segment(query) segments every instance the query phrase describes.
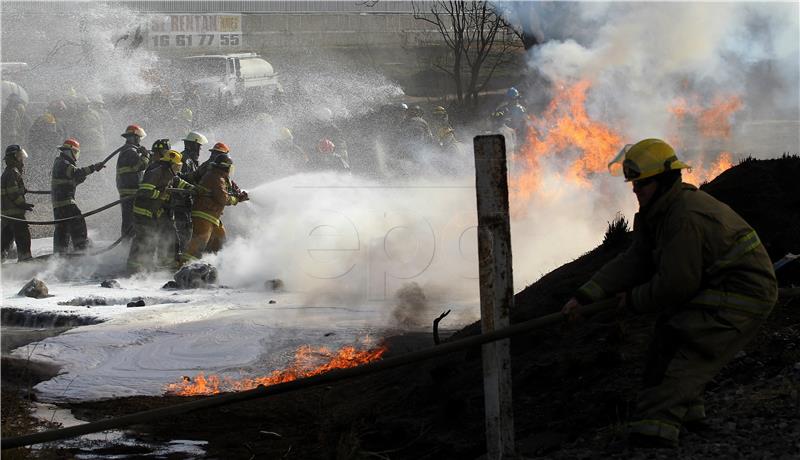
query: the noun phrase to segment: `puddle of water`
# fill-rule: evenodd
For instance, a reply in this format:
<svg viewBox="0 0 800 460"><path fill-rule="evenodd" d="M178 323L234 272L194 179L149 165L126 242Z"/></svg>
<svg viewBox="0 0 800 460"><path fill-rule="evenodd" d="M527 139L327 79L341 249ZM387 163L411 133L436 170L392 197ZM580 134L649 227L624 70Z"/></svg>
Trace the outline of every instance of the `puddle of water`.
<svg viewBox="0 0 800 460"><path fill-rule="evenodd" d="M162 458L178 459L183 458L204 458L207 441L191 440L174 440L164 443L145 442L134 438L135 433L116 430L109 430L101 432L89 434L74 438L33 446L36 450L45 447L53 447L78 449L73 458L90 460L97 459ZM41 420L59 424L64 428L87 423L74 417L70 410L46 403L34 403L33 416Z"/></svg>

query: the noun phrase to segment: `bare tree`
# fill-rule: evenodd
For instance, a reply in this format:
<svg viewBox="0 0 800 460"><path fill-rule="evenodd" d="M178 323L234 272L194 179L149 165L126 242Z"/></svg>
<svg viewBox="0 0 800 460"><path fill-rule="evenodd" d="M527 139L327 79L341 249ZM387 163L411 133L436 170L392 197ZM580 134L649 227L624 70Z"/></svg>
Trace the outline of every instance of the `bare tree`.
<svg viewBox="0 0 800 460"><path fill-rule="evenodd" d="M478 93L484 90L498 68L511 62L522 46L519 34L492 5L485 1L438 1L424 3L429 8L424 12L420 3L412 2L415 19L424 21L435 26L450 52L451 61L446 65L434 64L434 66L449 75L455 83L457 98L460 103L467 101L477 102Z"/></svg>

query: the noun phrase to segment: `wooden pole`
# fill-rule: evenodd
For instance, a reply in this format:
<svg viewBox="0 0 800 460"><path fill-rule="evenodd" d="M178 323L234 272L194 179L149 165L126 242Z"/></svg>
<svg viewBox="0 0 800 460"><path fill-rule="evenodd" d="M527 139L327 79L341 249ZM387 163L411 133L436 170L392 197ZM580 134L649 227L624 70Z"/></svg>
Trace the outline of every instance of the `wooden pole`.
<svg viewBox="0 0 800 460"><path fill-rule="evenodd" d="M499 134L474 137L474 147L478 220L478 243L481 317L482 333L488 333L508 327L510 322L510 311L513 306L513 286L506 156L504 137ZM515 454L510 357L510 340L506 339L483 345L483 367L487 448L487 460L511 459Z"/></svg>

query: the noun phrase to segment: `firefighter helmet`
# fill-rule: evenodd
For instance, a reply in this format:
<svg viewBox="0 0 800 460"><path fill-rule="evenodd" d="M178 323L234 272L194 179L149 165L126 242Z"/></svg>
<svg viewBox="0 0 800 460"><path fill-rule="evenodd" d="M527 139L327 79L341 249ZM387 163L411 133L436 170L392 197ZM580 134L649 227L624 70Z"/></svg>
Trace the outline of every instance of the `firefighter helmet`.
<svg viewBox="0 0 800 460"><path fill-rule="evenodd" d="M28 158L27 152L20 146L16 144L13 144L6 147L5 153L6 159L12 158L18 161Z"/></svg>
<svg viewBox="0 0 800 460"><path fill-rule="evenodd" d="M628 182L642 180L669 171L690 168L687 164L678 159L673 148L663 140L650 138L632 145L628 143L609 164L609 169L614 176L622 173Z"/></svg>
<svg viewBox="0 0 800 460"><path fill-rule="evenodd" d="M506 93L506 97L513 100L517 99L521 96L520 95L519 91L514 87L509 87Z"/></svg>
<svg viewBox="0 0 800 460"><path fill-rule="evenodd" d="M230 171L233 166L233 162L229 155L225 154L220 154L215 160L212 164L213 166L223 170Z"/></svg>
<svg viewBox="0 0 800 460"><path fill-rule="evenodd" d="M64 142L61 147L58 148L61 150L66 150L79 151L80 149L80 144L76 139L72 138L67 138Z"/></svg>
<svg viewBox="0 0 800 460"><path fill-rule="evenodd" d="M288 141L292 141L294 138L292 131L288 128L284 127L280 130L279 135L279 139L281 140Z"/></svg>
<svg viewBox="0 0 800 460"><path fill-rule="evenodd" d="M208 143L208 139L202 134L198 132L192 131L187 134L182 140L186 142L194 142L201 145Z"/></svg>
<svg viewBox="0 0 800 460"><path fill-rule="evenodd" d="M189 107L185 108L181 111L180 117L183 121L190 122L193 120L193 112Z"/></svg>
<svg viewBox="0 0 800 460"><path fill-rule="evenodd" d="M146 133L139 125L133 124L127 127L125 131L122 135L122 137L131 136L137 136L140 138L146 137Z"/></svg>
<svg viewBox="0 0 800 460"><path fill-rule="evenodd" d="M224 143L222 142L218 142L209 150L218 152L225 154L228 154L230 151L229 147Z"/></svg>
<svg viewBox="0 0 800 460"><path fill-rule="evenodd" d="M80 155L80 143L76 139L72 138L67 138L64 142L59 148L63 154L69 154L76 163Z"/></svg>
<svg viewBox="0 0 800 460"><path fill-rule="evenodd" d="M161 157L160 161L167 162L176 165L182 165L182 153L170 149L163 153Z"/></svg>
<svg viewBox="0 0 800 460"><path fill-rule="evenodd" d="M151 151L162 150L170 150L171 148L170 140L168 139L157 139L152 145Z"/></svg>
<svg viewBox="0 0 800 460"><path fill-rule="evenodd" d="M335 150L335 144L329 139L325 138L320 141L317 146L318 152L322 154L332 154Z"/></svg>

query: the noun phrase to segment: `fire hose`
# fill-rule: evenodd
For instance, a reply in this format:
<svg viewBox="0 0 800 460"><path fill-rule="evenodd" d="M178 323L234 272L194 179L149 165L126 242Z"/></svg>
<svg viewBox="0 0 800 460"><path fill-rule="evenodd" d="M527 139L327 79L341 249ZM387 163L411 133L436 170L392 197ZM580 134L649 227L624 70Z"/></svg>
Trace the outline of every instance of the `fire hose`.
<svg viewBox="0 0 800 460"><path fill-rule="evenodd" d="M0 446L3 450L69 438L150 421L202 409L206 409L289 392L368 375L479 346L488 343L527 333L553 325L562 323L565 319L564 315L558 312L515 324L506 328L438 345L430 348L372 362L351 368L333 370L326 373L269 386L260 385L254 389L215 396L193 401L70 427L4 439L0 440ZM580 316L589 316L615 307L619 303L615 297L581 307L577 311Z"/></svg>
<svg viewBox="0 0 800 460"><path fill-rule="evenodd" d="M0 215L4 219L12 221L25 223L31 225L53 225L61 223L80 218L85 218L103 211L123 202L131 200L135 198L135 196L131 195L88 212L78 215L65 218L48 221L31 221L24 219L17 218L4 215Z"/></svg>

